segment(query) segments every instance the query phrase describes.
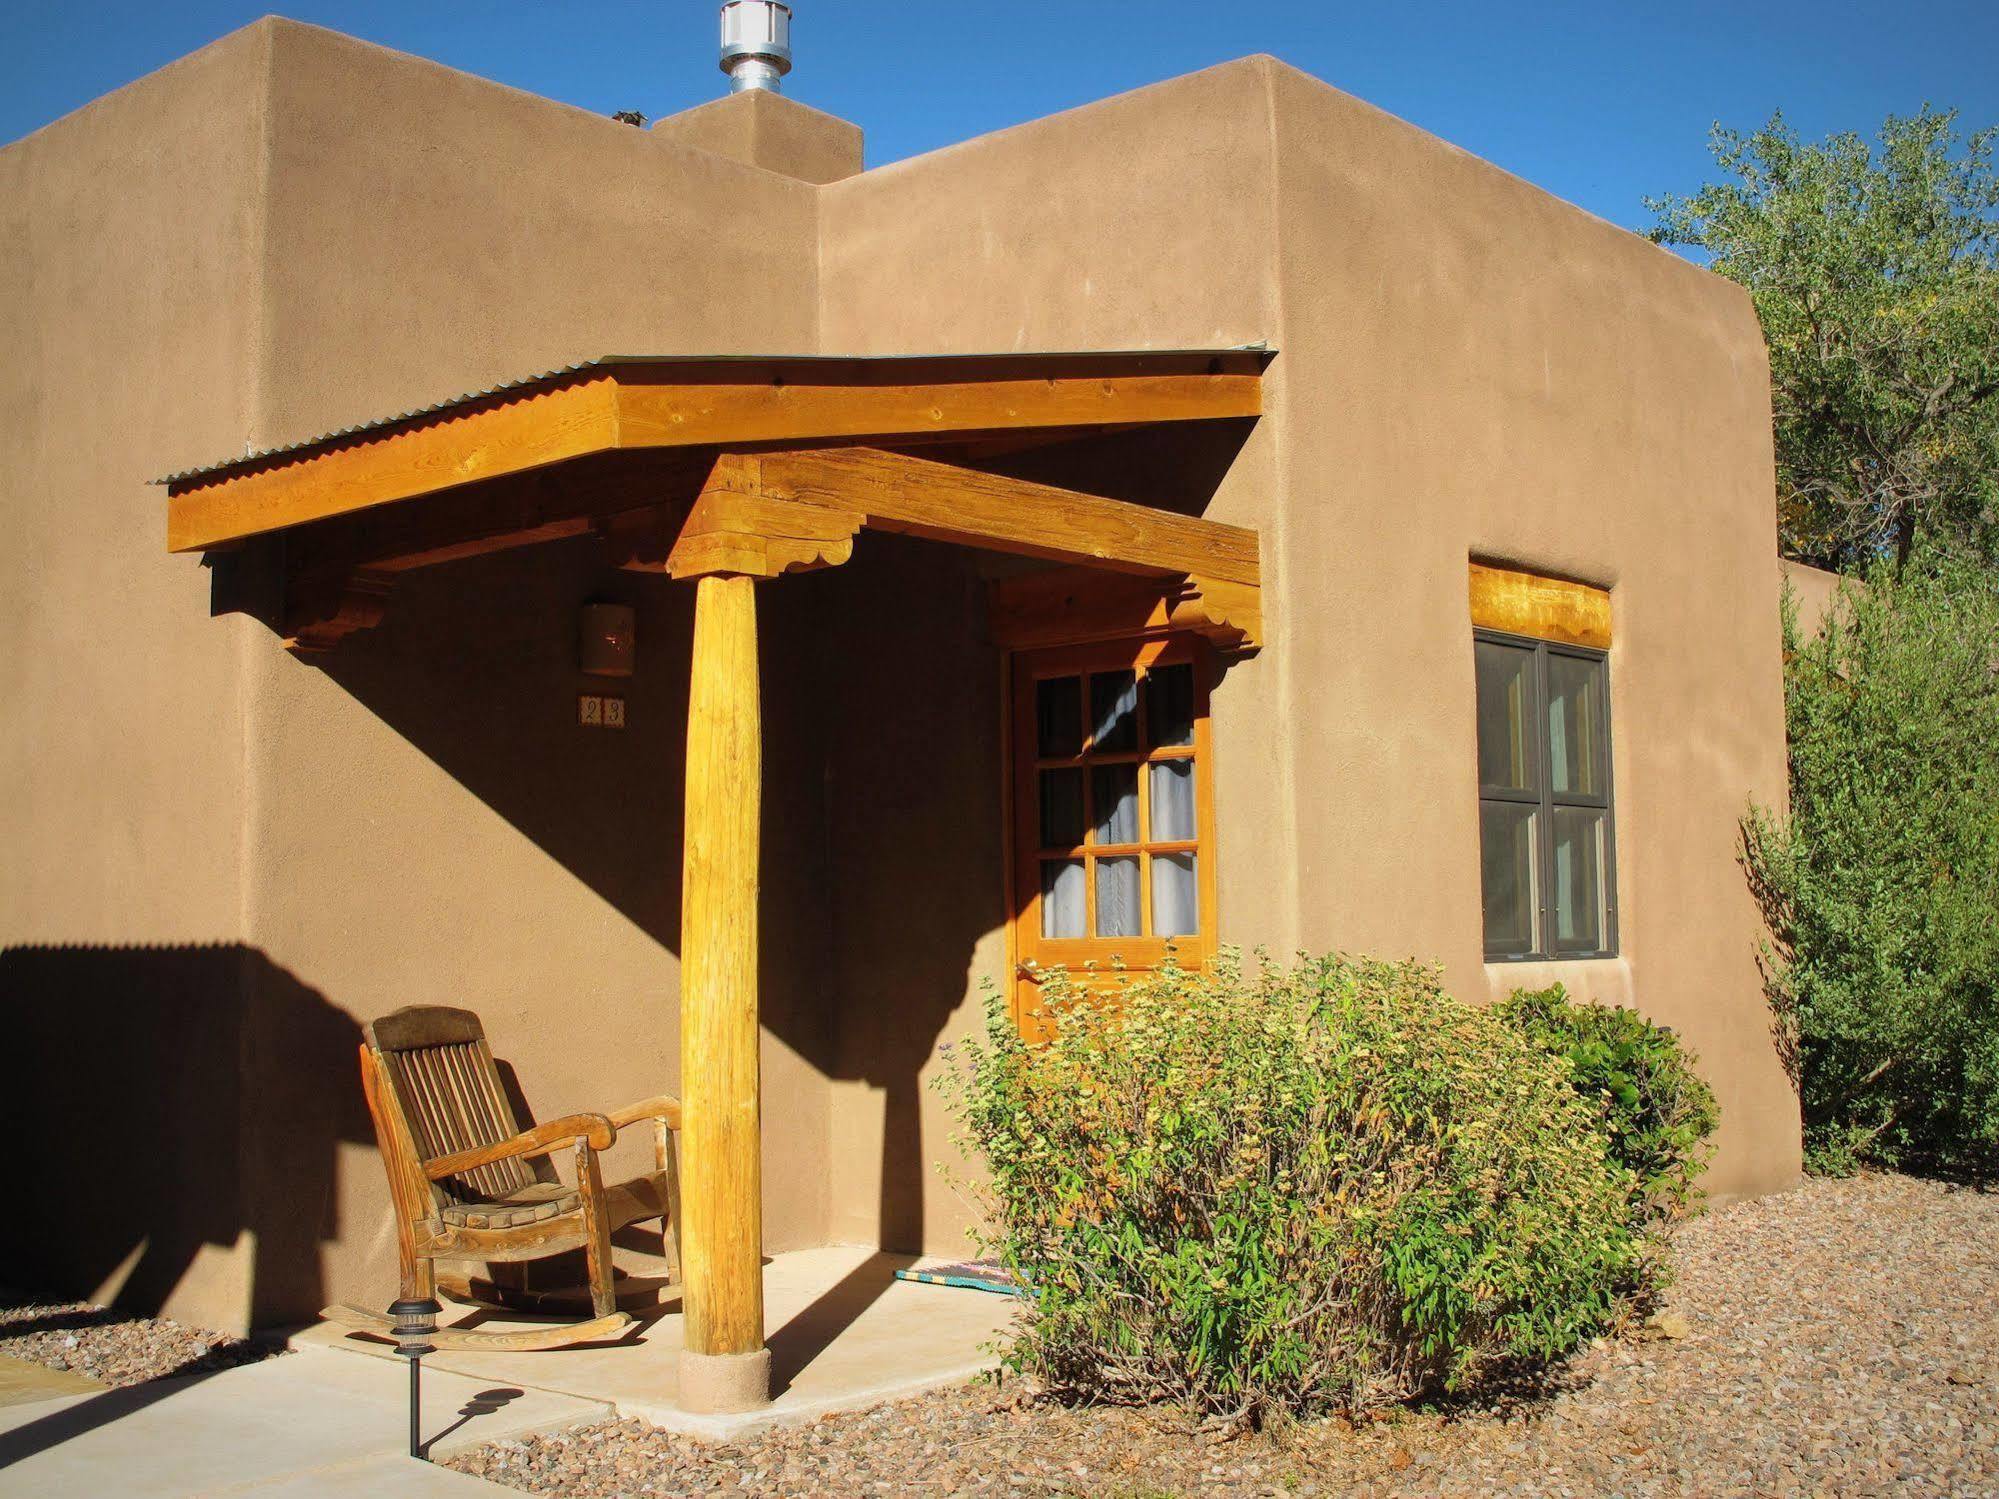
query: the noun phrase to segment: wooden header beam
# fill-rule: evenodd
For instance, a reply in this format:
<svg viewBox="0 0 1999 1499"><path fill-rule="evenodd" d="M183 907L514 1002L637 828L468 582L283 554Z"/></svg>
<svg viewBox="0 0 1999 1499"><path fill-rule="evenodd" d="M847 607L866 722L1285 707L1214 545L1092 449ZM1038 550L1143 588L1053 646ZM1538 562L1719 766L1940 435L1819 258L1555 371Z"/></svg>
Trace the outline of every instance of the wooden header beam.
<svg viewBox="0 0 1999 1499"><path fill-rule="evenodd" d="M1233 648L1253 647L1261 637L1259 536L1251 529L900 453L860 447L721 455L661 566L677 578L730 575L766 577L844 563L851 554L852 537L865 527L1167 581L1181 627L1199 629Z"/></svg>
<svg viewBox="0 0 1999 1499"><path fill-rule="evenodd" d="M1474 627L1605 650L1612 644L1612 606L1609 592L1589 585L1472 562L1469 566L1470 608Z"/></svg>
<svg viewBox="0 0 1999 1499"><path fill-rule="evenodd" d="M1054 486L879 449L850 447L723 456L703 492L722 490L853 512L870 528L1142 575L1196 574L1249 585L1259 582L1258 537L1252 530Z"/></svg>
<svg viewBox="0 0 1999 1499"><path fill-rule="evenodd" d="M1128 374L1080 373L1073 359L1051 361L1048 374L1032 375L1032 360L1011 360L1000 375L890 383L875 366L866 380L838 377L845 365L823 374L674 380L671 365L599 366L514 391L324 439L304 447L169 480L168 545L173 552L203 550L484 480L619 451L875 440L897 444L951 437L1257 416L1260 410L1260 374L1241 357L1186 372L1156 373L1157 358Z"/></svg>

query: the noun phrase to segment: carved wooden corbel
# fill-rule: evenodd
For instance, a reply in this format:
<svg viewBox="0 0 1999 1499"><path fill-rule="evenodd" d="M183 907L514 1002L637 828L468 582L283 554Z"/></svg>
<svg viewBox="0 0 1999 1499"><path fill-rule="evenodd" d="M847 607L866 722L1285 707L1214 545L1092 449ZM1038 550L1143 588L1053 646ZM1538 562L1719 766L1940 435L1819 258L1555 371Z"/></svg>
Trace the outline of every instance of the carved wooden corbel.
<svg viewBox="0 0 1999 1499"><path fill-rule="evenodd" d="M302 654L327 651L348 635L381 623L395 575L382 569L355 567L299 575L287 580L283 631L286 647Z"/></svg>
<svg viewBox="0 0 1999 1499"><path fill-rule="evenodd" d="M751 455L722 455L665 557L664 570L677 579L730 575L769 578L843 564L851 558L854 540L865 519L860 514L769 494L763 489L760 459Z"/></svg>
<svg viewBox="0 0 1999 1499"><path fill-rule="evenodd" d="M686 513L685 506L655 505L596 517L591 524L606 544L613 565L625 570L645 572L665 572L671 552L680 532L680 524Z"/></svg>
<svg viewBox="0 0 1999 1499"><path fill-rule="evenodd" d="M1220 649L1237 652L1253 651L1260 646L1262 626L1259 586L1206 578L1190 575L1167 607L1174 628L1204 634Z"/></svg>
<svg viewBox="0 0 1999 1499"><path fill-rule="evenodd" d="M994 642L1014 649L1183 632L1203 635L1221 650L1232 653L1254 652L1261 644L1260 591L1256 585L1204 578L1144 578L1081 567L1064 567L1004 578L993 585L989 607L988 627Z"/></svg>

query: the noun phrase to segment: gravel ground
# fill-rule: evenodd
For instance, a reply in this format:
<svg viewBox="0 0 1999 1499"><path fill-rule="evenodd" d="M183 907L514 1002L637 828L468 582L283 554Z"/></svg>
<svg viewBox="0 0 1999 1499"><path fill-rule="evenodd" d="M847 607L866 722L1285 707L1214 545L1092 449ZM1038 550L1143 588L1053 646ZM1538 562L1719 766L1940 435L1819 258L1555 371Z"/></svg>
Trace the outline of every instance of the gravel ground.
<svg viewBox="0 0 1999 1499"><path fill-rule="evenodd" d="M216 1371L259 1360L283 1350L279 1345L261 1343L83 1302L40 1303L22 1294L0 1291L0 1355L86 1375L116 1388L171 1376Z"/></svg>
<svg viewBox="0 0 1999 1499"><path fill-rule="evenodd" d="M1676 1232L1679 1283L1650 1333L1593 1347L1554 1376L1552 1391L1457 1415L1401 1413L1357 1428L1331 1421L1230 1441L1213 1441L1158 1413L1054 1408L992 1386L944 1392L723 1445L707 1445L629 1420L477 1449L451 1460L460 1469L532 1493L594 1499L628 1495L844 1495L989 1493L1155 1499L1176 1495L1999 1495L1999 1195L1884 1174L1826 1182L1698 1219Z"/></svg>

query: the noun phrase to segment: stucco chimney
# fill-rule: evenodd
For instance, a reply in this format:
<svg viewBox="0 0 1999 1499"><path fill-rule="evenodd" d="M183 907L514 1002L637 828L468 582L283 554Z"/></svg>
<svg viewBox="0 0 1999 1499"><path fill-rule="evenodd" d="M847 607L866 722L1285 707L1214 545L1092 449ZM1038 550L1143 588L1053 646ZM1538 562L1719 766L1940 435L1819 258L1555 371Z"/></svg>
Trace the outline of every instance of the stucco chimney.
<svg viewBox="0 0 1999 1499"><path fill-rule="evenodd" d="M779 0L725 0L721 7L721 69L729 75L731 93L758 90L781 92L781 81L792 65L789 42L790 6Z"/></svg>
<svg viewBox="0 0 1999 1499"><path fill-rule="evenodd" d="M856 175L863 170L863 133L853 124L796 102L778 91L779 78L790 69L789 29L790 7L779 0L727 0L721 7L722 44L721 67L731 75L731 93L657 122L653 128L667 139L810 183L821 184Z"/></svg>

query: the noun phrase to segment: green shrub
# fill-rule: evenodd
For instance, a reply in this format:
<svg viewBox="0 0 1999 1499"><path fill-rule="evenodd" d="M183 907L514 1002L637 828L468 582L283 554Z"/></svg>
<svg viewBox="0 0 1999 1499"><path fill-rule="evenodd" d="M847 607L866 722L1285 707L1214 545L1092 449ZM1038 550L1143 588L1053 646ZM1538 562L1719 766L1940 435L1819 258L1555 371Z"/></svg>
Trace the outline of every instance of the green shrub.
<svg viewBox="0 0 1999 1499"><path fill-rule="evenodd" d="M1429 968L1337 956L1246 969L1228 953L1201 976L1169 966L1108 998L1085 996L1064 972L1050 971L1043 993L1055 1021L1052 1041L1023 1045L1001 1000L989 994L986 1039L966 1046L945 1078L969 1146L989 1167L987 1245L1032 1290L1008 1362L1072 1396L1130 1402L1170 1399L1241 1421L1277 1411L1362 1410L1436 1389L1460 1389L1495 1359L1558 1356L1618 1320L1649 1267L1645 1244L1626 1212L1630 1175L1608 1158L1595 1113L1570 1087L1567 1066L1488 1011L1452 1000Z"/></svg>
<svg viewBox="0 0 1999 1499"><path fill-rule="evenodd" d="M1920 557L1900 572L1879 568L1863 589L1843 589L1820 636L1800 641L1792 608L1786 607L1786 695L1790 780L1789 817L1755 808L1745 823L1746 865L1772 934L1765 981L1803 1106L1808 1160L1818 1169L1847 1170L1864 1158L1990 1171L1999 1152L1999 719L1999 594L1991 573L1968 562Z"/></svg>
<svg viewBox="0 0 1999 1499"><path fill-rule="evenodd" d="M1698 1200L1695 1180L1706 1170L1720 1113L1712 1090L1693 1068L1695 1060L1670 1028L1654 1025L1632 1009L1570 1002L1562 984L1538 991L1517 990L1496 1011L1541 1048L1568 1060L1571 1084L1596 1112L1613 1158L1631 1172L1631 1211L1635 1227L1680 1217Z"/></svg>

